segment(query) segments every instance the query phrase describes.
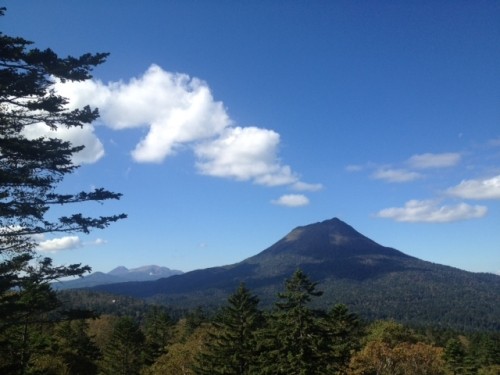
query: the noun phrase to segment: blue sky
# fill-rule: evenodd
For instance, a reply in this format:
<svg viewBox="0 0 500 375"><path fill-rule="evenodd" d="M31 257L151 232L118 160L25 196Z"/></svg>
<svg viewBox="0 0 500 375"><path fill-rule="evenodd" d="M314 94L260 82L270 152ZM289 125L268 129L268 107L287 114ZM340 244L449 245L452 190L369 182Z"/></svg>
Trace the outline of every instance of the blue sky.
<svg viewBox="0 0 500 375"><path fill-rule="evenodd" d="M500 35L500 4L495 1L168 1L88 0L84 2L56 0L4 0L8 13L0 20L3 33L34 41L39 48L49 47L61 55L78 55L87 52L111 52L109 60L95 71L94 81L56 87L75 106L89 104L99 107L102 119L78 132L58 131L58 135L88 148L74 160L83 166L60 187L69 192L101 186L124 194L122 201L77 207L84 212L96 215L126 212L130 217L101 232L41 238L40 253L48 253L58 263L81 262L103 272L122 264L130 268L153 263L185 271L237 262L264 250L295 227L338 217L379 243L426 260L477 272L500 272ZM26 136L45 134L42 124L26 131Z"/></svg>

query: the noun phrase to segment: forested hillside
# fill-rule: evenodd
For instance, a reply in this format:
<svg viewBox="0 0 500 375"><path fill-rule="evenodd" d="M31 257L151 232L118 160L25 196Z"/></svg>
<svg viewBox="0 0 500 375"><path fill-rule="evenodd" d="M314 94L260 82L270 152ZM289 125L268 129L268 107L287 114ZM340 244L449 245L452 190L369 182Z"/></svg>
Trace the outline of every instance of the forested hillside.
<svg viewBox="0 0 500 375"><path fill-rule="evenodd" d="M231 295L220 310L209 312L199 308L188 311L173 311L160 306L147 305L127 297L116 297L83 291L77 293L73 302L67 299L68 292L62 293L62 299L71 304L87 300L87 305L99 308L103 314L93 319L53 322L33 322L22 329L13 328L0 335L3 350L0 353L0 373L11 374L24 373L55 374L202 374L351 374L379 374L384 375L407 374L468 374L497 375L500 370L500 334L491 332L468 333L435 327L409 327L391 320L364 321L344 305L339 304L327 309L312 309L315 300L321 297L322 291L300 269L291 276L276 296L272 309L261 309L258 297L242 283ZM19 345L27 345L24 356L20 356ZM28 333L30 340L25 342L22 336Z"/></svg>
<svg viewBox="0 0 500 375"><path fill-rule="evenodd" d="M317 308L327 309L338 303L344 304L366 320L392 318L406 324L419 325L436 325L461 330L485 330L500 331L500 275L473 273L415 258L395 249L383 246L366 237L338 218L333 219L296 228L273 245L254 256L232 265L197 270L155 281L105 285L94 288L97 290L147 299L151 301L181 308L193 308L199 305L215 308L223 304L227 296L239 282L243 282L258 295L263 306L269 308L274 302L274 298L286 279L298 268L313 276L325 294L314 303Z"/></svg>

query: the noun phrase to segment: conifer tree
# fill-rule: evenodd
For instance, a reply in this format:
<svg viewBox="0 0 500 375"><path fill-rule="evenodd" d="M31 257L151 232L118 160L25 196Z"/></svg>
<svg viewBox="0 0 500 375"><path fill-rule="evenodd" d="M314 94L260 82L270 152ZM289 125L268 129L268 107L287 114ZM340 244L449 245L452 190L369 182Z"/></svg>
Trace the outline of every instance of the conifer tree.
<svg viewBox="0 0 500 375"><path fill-rule="evenodd" d="M101 373L107 375L132 375L139 374L144 362L144 348L145 338L138 324L130 317L122 317L115 324L111 338L104 351L103 358L100 365Z"/></svg>
<svg viewBox="0 0 500 375"><path fill-rule="evenodd" d="M148 313L146 316L144 326L147 354L147 361L152 363L160 356L165 353L167 345L169 344L172 339L174 324L171 317L165 310L158 307L159 306L154 306Z"/></svg>
<svg viewBox="0 0 500 375"><path fill-rule="evenodd" d="M341 303L332 308L325 318L325 329L327 338L325 341L326 347L324 354L328 369L328 373L339 374L345 374L349 366L350 360L355 351L359 349L360 345L361 329L359 318L356 314L349 312L347 307Z"/></svg>
<svg viewBox="0 0 500 375"><path fill-rule="evenodd" d="M97 374L97 361L101 355L100 351L95 343L88 334L88 323L84 320L75 320L60 322L55 328L54 339L57 341L54 349L54 356L59 356L71 375L88 375Z"/></svg>
<svg viewBox="0 0 500 375"><path fill-rule="evenodd" d="M33 335L30 331L34 326L61 319L61 315L47 314L60 306L57 296L50 287L50 282L66 276L81 276L91 268L77 264L54 266L50 258L39 257L36 252L40 236L54 233L79 232L88 233L93 229L101 229L118 220L125 218L124 214L95 217L88 217L78 212L58 216L52 208L62 206L70 207L84 203L119 199L122 195L99 188L92 191L70 192L60 192L57 188L64 178L79 167L73 163L73 156L84 148L80 145L74 145L57 137L57 129L61 127L82 127L98 118L98 111L87 106L82 108L70 110L67 106L68 100L56 93L54 86L56 81L81 81L91 78L92 69L105 61L108 53L86 54L79 57L60 57L50 49L41 50L33 47L31 42L19 37L12 37L0 33L0 340L17 349L9 358L15 361L19 372L25 373L35 348L31 343ZM48 131L52 130L54 135L31 138L27 134L32 126L45 126ZM0 8L0 16L4 16L5 8Z"/></svg>
<svg viewBox="0 0 500 375"><path fill-rule="evenodd" d="M210 375L208 374L243 375L250 374L252 367L255 363L257 358L255 334L261 323L261 313L258 309L259 299L251 293L242 282L238 288L228 299L228 305L222 309L220 315L213 325L215 329L213 333L209 335L209 338L205 346L205 351L199 355L196 373Z"/></svg>
<svg viewBox="0 0 500 375"><path fill-rule="evenodd" d="M316 290L317 283L312 282L301 270L297 270L290 279L286 281L284 292L278 294L279 300L276 304L276 309L268 318L268 326L262 332L260 336L261 354L259 360L260 374L310 375L319 374L326 375L326 365L323 354L324 342L326 335L324 328L314 311L308 307L311 298L321 296L322 292Z"/></svg>

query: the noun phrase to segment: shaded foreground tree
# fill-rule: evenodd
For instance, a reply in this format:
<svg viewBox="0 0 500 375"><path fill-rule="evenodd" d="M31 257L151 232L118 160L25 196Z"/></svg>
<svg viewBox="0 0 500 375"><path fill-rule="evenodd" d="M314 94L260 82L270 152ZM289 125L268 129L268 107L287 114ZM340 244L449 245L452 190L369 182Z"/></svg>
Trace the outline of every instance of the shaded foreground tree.
<svg viewBox="0 0 500 375"><path fill-rule="evenodd" d="M324 319L325 335L326 345L325 352L327 373L338 374L346 374L348 369L351 358L354 352L360 349L361 327L360 320L356 314L349 312L348 308L342 304L338 304L331 309Z"/></svg>
<svg viewBox="0 0 500 375"><path fill-rule="evenodd" d="M213 323L214 329L213 333L209 334L204 350L198 357L196 369L196 374L217 375L215 374L238 375L251 374L252 367L256 362L258 354L256 348L257 344L255 335L262 323L262 316L258 308L259 301L243 283L238 288L228 299L228 305L223 308L217 320Z"/></svg>
<svg viewBox="0 0 500 375"><path fill-rule="evenodd" d="M170 315L165 310L161 309L157 306L153 306L146 316L144 326L146 354L146 363L151 364L160 356L165 353L165 349L171 342L173 338L173 331L174 323Z"/></svg>
<svg viewBox="0 0 500 375"><path fill-rule="evenodd" d="M145 355L145 337L137 323L131 317L122 317L115 324L111 338L104 350L104 355L100 367L100 373L108 375L130 375L139 374L144 363Z"/></svg>
<svg viewBox="0 0 500 375"><path fill-rule="evenodd" d="M267 327L259 335L259 343L261 351L258 366L261 374L326 374L325 363L323 352L325 333L322 325L308 305L312 298L322 295L321 291L316 290L316 283L312 282L303 271L297 270L285 284L285 291L277 295L279 299L276 303L276 308L268 318Z"/></svg>
<svg viewBox="0 0 500 375"><path fill-rule="evenodd" d="M83 146L71 144L56 137L58 127L81 127L94 121L98 116L98 110L87 107L71 110L67 108L67 99L57 94L53 88L56 81L79 81L91 78L92 69L105 61L107 54L102 53L62 58L49 49L43 50L31 47L32 43L22 38L8 36L0 33L0 336L1 350L8 346L14 348L12 340L21 340L15 353L0 351L0 355L12 355L19 360L16 367L10 368L9 373L26 373L31 352L29 331L31 326L53 320L54 316L48 315L60 305L56 295L50 288L49 282L68 276L80 276L84 273L90 271L90 267L79 264L64 266L53 266L51 258L39 258L36 253L37 242L41 235L53 233L79 232L88 233L94 228L103 229L113 222L125 218L125 214L95 217L88 217L78 212L52 219L57 214L50 211L52 207L119 199L121 195L101 188L73 193L61 193L56 189L65 176L74 172L79 167L72 162L75 154L82 150ZM29 127L41 124L54 132L54 137L45 136L34 138L27 136ZM0 8L0 16L4 16L5 8ZM55 319L72 318L68 314Z"/></svg>

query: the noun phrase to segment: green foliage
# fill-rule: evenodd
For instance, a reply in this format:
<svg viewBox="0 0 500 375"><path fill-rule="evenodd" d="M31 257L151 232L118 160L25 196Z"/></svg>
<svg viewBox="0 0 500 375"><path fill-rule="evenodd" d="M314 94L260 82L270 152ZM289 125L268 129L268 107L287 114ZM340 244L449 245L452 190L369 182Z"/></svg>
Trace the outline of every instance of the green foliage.
<svg viewBox="0 0 500 375"><path fill-rule="evenodd" d="M55 328L54 337L56 341L53 356L61 359L70 374L75 375L88 375L97 374L97 365L96 361L101 357L101 353L94 341L88 334L88 323L84 320L76 320L59 323Z"/></svg>
<svg viewBox="0 0 500 375"><path fill-rule="evenodd" d="M114 324L112 335L104 350L103 358L100 364L100 370L102 374L109 375L116 375L121 374L128 375L139 374L144 362L144 350L145 338L138 325L131 317L122 317Z"/></svg>
<svg viewBox="0 0 500 375"><path fill-rule="evenodd" d="M321 296L321 292L316 290L316 283L312 282L301 270L297 270L285 284L285 291L277 295L279 299L276 303L276 308L268 317L267 327L260 334L260 345L261 353L258 364L261 374L325 374L325 365L322 351L325 333L322 326L312 310L308 306L311 298Z"/></svg>
<svg viewBox="0 0 500 375"><path fill-rule="evenodd" d="M257 358L256 343L255 333L262 323L261 314L257 307L259 302L258 298L252 295L243 283L239 287L228 299L228 305L223 308L218 318L213 324L215 329L213 334L209 334L204 350L198 357L198 362L196 368L196 373L201 374L214 375L218 374L235 375L251 374L251 368L254 364Z"/></svg>
<svg viewBox="0 0 500 375"><path fill-rule="evenodd" d="M199 305L218 308L225 303L229 288L233 288L235 280L244 281L260 299L263 310L272 307L283 280L299 267L309 275L314 275L319 287L324 293L322 298L311 301L314 308L327 309L338 302L344 304L367 321L382 319L393 319L406 325L426 327L433 326L460 331L500 331L500 302L500 276L467 272L454 268L423 261L377 244L358 233L352 228L337 219L298 228L264 251L237 264L187 273L177 278L169 278L156 282L153 289L149 283L140 283L131 290L127 284L104 286L98 289L120 294L146 298L173 307L192 308Z"/></svg>
<svg viewBox="0 0 500 375"><path fill-rule="evenodd" d="M148 363L153 363L158 357L166 352L166 347L172 342L174 322L170 316L165 310L160 308L157 306L153 306L147 314L145 318L144 327L146 350Z"/></svg>
<svg viewBox="0 0 500 375"><path fill-rule="evenodd" d="M26 346L21 339L25 332L22 326L14 325L9 328L8 337L17 336L16 340L4 341L5 335L0 335L0 373L4 374L94 374L97 368L99 374L138 374L145 375L168 374L321 374L438 375L461 374L496 375L500 366L500 336L496 333L464 333L428 328L417 330L390 320L376 321L365 327L360 323L359 318L344 305L335 305L329 311L311 309L314 298L320 295L315 286L302 271L298 271L287 281L284 291L279 294L274 309L263 313L258 308L258 300L243 284L228 298L226 306L214 317L210 317L200 308L188 312L175 323L168 311L158 306L149 309L131 299L123 299L115 315L104 315L96 319L50 324L34 322L28 326ZM96 299L95 293L77 293L81 300L82 307L86 306L85 298ZM101 302L110 301L111 296L105 295ZM132 315L119 317L126 311Z"/></svg>
<svg viewBox="0 0 500 375"><path fill-rule="evenodd" d="M66 107L67 99L57 94L53 88L56 81L79 81L91 78L92 69L105 61L107 54L103 53L61 58L50 49L42 50L32 47L33 43L22 38L8 36L0 33L0 339L2 347L0 368L6 373L52 373L65 370L75 372L68 358L51 356L52 347L58 344L45 333L53 328L53 322L77 317L76 311L65 313L57 310L60 306L60 302L49 284L53 281L67 276L79 276L90 271L90 267L73 264L66 266L53 266L51 258L41 258L36 255L37 239L42 235L53 233L78 232L89 233L93 228L101 229L127 216L123 214L109 216L87 217L78 212L58 217L50 210L56 206L67 206L84 203L119 199L122 195L99 188L89 192L61 193L57 188L66 175L73 173L79 167L72 162L73 156L84 148L54 137L29 138L26 134L30 127L41 124L54 131L60 126L81 127L94 121L98 116L98 110L87 107L71 110ZM5 9L1 7L0 16L4 15Z"/></svg>
<svg viewBox="0 0 500 375"><path fill-rule="evenodd" d="M204 324L199 326L187 337L185 333L186 325L186 320L182 320L177 323L178 334L177 338L182 338L168 346L167 352L158 358L156 362L149 368L144 371L144 375L161 375L165 374L192 375L196 374L195 368L197 360L212 328L211 326Z"/></svg>
<svg viewBox="0 0 500 375"><path fill-rule="evenodd" d="M348 308L344 305L339 304L333 307L327 315L324 322L325 326L325 333L326 349L324 355L328 373L338 374L342 374L346 372L351 358L355 351L360 348L361 328L361 324L357 315L353 313L349 312Z"/></svg>

